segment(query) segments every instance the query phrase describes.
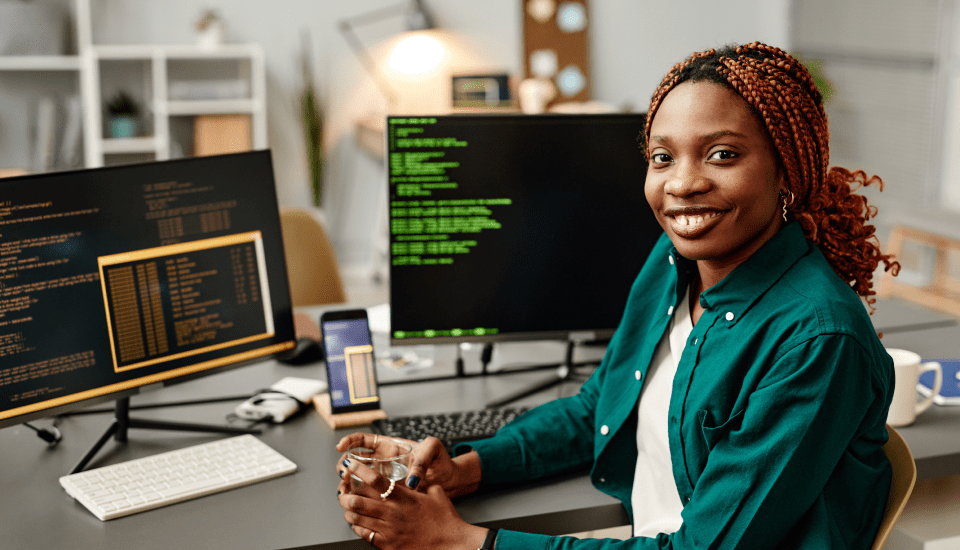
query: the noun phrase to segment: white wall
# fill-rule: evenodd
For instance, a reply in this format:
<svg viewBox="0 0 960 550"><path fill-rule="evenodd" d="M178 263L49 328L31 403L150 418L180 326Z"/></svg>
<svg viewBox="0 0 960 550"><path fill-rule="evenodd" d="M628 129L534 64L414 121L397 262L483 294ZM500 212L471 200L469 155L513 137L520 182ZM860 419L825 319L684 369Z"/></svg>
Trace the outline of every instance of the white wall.
<svg viewBox="0 0 960 550"><path fill-rule="evenodd" d="M403 2L399 0L106 0L92 0L95 43L193 43L193 24L204 8L216 9L226 22L228 41L261 44L266 53L269 142L273 152L281 206L312 207L312 197L307 178L306 157L297 114L297 99L302 79L299 67L301 33L306 30L312 35L316 83L325 100L326 195L323 215L345 269L362 269L370 259L374 233L378 227L385 178L381 164L359 150L354 141L354 120L384 109L384 102L336 27L339 20ZM760 40L787 48L789 0L730 0L720 3L685 0L654 2L650 0L591 0L590 5L591 58L594 98L618 106L627 105L644 112L654 88L668 68L694 51L733 42ZM485 67L504 70L521 78L522 32L520 0L425 0L440 27L457 34L473 55L469 68ZM404 29L399 18L357 28L362 41L371 49Z"/></svg>

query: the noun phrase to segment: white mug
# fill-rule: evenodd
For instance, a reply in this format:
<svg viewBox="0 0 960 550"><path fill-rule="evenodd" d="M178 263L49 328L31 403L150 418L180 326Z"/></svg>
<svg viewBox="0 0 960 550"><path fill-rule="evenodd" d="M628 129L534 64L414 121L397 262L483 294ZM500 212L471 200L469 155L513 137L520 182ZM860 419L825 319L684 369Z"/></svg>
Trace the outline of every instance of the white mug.
<svg viewBox="0 0 960 550"><path fill-rule="evenodd" d="M916 416L923 412L932 404L934 396L939 393L942 383L942 366L936 362L921 363L921 357L913 352L900 349L887 349L888 354L893 358L895 369L895 389L893 398L888 412L887 423L896 427L909 425L915 420ZM935 380L931 395L917 403L917 385L920 375L928 371L935 371Z"/></svg>

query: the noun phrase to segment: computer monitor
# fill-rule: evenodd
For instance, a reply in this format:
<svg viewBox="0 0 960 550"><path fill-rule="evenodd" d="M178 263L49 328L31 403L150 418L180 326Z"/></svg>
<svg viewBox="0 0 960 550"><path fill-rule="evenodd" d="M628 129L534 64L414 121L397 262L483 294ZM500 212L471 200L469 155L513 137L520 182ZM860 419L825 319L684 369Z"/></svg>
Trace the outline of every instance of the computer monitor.
<svg viewBox="0 0 960 550"><path fill-rule="evenodd" d="M145 389L165 386L268 358L295 346L290 298L270 152L256 152L35 175L0 180L0 428L101 402L126 398Z"/></svg>
<svg viewBox="0 0 960 550"><path fill-rule="evenodd" d="M662 231L644 197L645 156L637 141L646 120L643 114L563 115L480 114L425 117L387 117L391 341L394 345L544 339L591 340L609 338L619 323L630 287Z"/></svg>

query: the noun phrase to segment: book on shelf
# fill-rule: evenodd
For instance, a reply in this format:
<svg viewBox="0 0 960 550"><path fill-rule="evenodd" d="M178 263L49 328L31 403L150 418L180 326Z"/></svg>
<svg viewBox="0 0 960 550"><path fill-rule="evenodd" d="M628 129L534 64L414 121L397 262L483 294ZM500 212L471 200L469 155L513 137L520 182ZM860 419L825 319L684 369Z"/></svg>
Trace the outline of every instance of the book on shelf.
<svg viewBox="0 0 960 550"><path fill-rule="evenodd" d="M58 158L56 164L58 168L63 169L78 168L82 166L81 136L82 130L82 104L79 96L72 96L66 100L64 111L64 125L60 143Z"/></svg>
<svg viewBox="0 0 960 550"><path fill-rule="evenodd" d="M58 107L55 99L49 96L38 99L36 106L36 115L34 133L34 139L32 171L36 173L46 172L53 168L56 156L56 140L58 116Z"/></svg>

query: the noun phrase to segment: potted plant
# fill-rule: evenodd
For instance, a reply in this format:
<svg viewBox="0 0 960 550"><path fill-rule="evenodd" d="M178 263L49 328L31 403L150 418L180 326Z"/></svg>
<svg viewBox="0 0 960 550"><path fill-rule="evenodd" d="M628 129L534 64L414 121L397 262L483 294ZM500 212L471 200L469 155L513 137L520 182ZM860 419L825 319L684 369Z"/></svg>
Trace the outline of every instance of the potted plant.
<svg viewBox="0 0 960 550"><path fill-rule="evenodd" d="M107 102L106 108L109 114L109 125L111 137L118 138L130 138L136 135L137 116L139 112L139 107L130 95L124 91L120 91Z"/></svg>
<svg viewBox="0 0 960 550"><path fill-rule="evenodd" d="M205 10L195 24L195 28L198 34L198 43L199 47L207 49L214 49L222 45L225 40L225 24L218 14L215 10Z"/></svg>

